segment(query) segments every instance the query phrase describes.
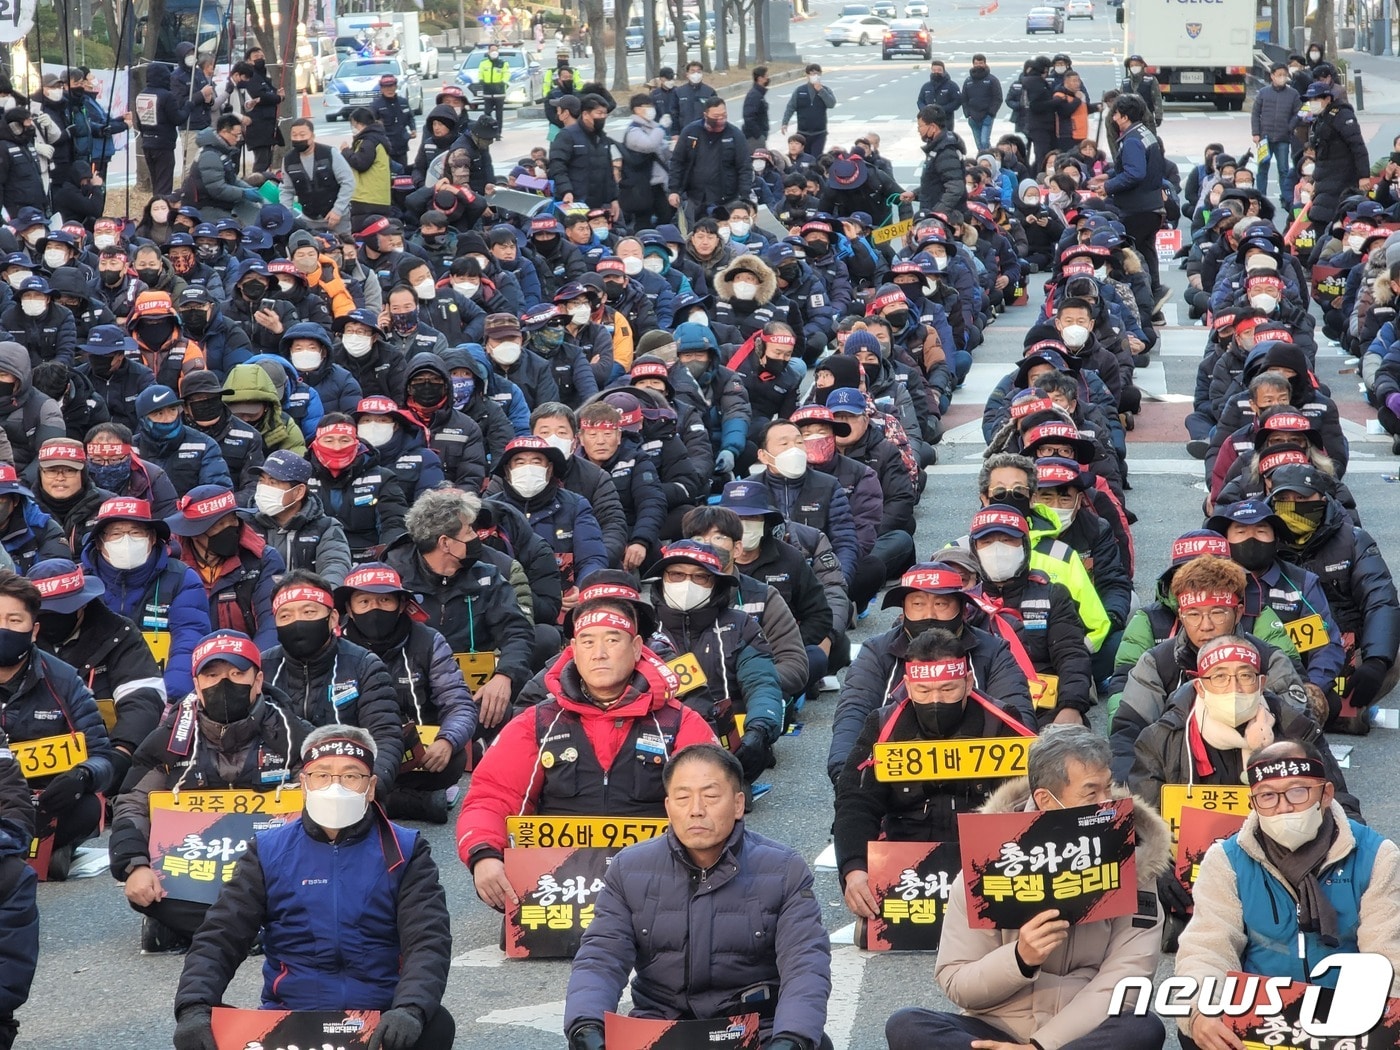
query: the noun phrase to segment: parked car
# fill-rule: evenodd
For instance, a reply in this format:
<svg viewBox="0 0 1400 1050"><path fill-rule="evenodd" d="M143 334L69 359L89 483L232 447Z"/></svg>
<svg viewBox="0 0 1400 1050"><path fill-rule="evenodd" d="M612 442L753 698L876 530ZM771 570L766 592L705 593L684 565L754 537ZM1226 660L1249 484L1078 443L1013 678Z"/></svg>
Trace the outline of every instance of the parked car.
<svg viewBox="0 0 1400 1050"><path fill-rule="evenodd" d="M1068 0L1065 10L1067 19L1081 18L1094 19L1094 9L1093 0Z"/></svg>
<svg viewBox="0 0 1400 1050"><path fill-rule="evenodd" d="M882 60L889 60L896 54L918 54L927 61L932 59L932 33L923 19L900 19L891 22L885 32L882 42Z"/></svg>
<svg viewBox="0 0 1400 1050"><path fill-rule="evenodd" d="M1043 31L1048 31L1058 34L1063 34L1065 27L1065 14L1063 9L1047 6L1040 6L1029 9L1026 19L1026 35Z"/></svg>
<svg viewBox="0 0 1400 1050"><path fill-rule="evenodd" d="M884 19L871 15L842 16L826 27L824 34L825 39L836 48L847 42L864 46L883 38L889 23Z"/></svg>
<svg viewBox="0 0 1400 1050"><path fill-rule="evenodd" d="M904 17L908 18L919 17L927 17L929 13L929 8L926 0L909 0L904 9Z"/></svg>
<svg viewBox="0 0 1400 1050"><path fill-rule="evenodd" d="M418 66L422 78L437 78L440 73L440 55L429 34L420 34L420 54Z"/></svg>
<svg viewBox="0 0 1400 1050"><path fill-rule="evenodd" d="M505 104L512 106L530 105L543 97L543 71L532 51L518 46L499 46L498 53L509 67ZM480 64L487 56L487 47L482 43L469 52L458 68L455 80L465 91L469 110L479 109L482 105L477 77Z"/></svg>
<svg viewBox="0 0 1400 1050"><path fill-rule="evenodd" d="M424 111L422 82L418 72L395 58L386 57L364 58L355 57L343 61L326 85L322 97L327 121L340 119L357 107L370 105L379 94L379 82L382 75L391 74L397 77L399 93L406 98L414 112L421 115Z"/></svg>

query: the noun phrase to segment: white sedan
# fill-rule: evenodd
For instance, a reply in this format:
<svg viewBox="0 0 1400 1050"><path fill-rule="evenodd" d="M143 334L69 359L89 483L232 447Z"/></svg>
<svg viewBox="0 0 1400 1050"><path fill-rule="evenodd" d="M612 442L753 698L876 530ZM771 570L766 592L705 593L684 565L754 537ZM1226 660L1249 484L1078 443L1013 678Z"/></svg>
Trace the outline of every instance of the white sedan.
<svg viewBox="0 0 1400 1050"><path fill-rule="evenodd" d="M849 43L865 46L882 40L888 24L888 20L872 15L851 15L838 18L825 28L824 38L834 47Z"/></svg>
<svg viewBox="0 0 1400 1050"><path fill-rule="evenodd" d="M1086 18L1093 21L1095 16L1093 0L1068 0L1065 11L1066 19Z"/></svg>

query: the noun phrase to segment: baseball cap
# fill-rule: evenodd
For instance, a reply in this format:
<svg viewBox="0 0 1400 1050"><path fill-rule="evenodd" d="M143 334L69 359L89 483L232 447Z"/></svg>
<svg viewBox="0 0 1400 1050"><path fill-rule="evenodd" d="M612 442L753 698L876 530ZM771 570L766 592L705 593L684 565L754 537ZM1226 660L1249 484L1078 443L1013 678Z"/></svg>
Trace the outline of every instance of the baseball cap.
<svg viewBox="0 0 1400 1050"><path fill-rule="evenodd" d="M960 573L953 568L934 562L916 564L902 575L898 584L887 592L882 604L882 608L900 607L907 596L912 593L949 594L964 594L964 587Z"/></svg>
<svg viewBox="0 0 1400 1050"><path fill-rule="evenodd" d="M221 630L205 636L194 648L191 660L191 673L198 674L208 665L217 661L228 662L241 671L253 668L261 669L261 654L253 640L243 633L230 630Z"/></svg>
<svg viewBox="0 0 1400 1050"><path fill-rule="evenodd" d="M68 559L46 559L35 564L28 574L28 579L35 584L41 594L41 610L63 614L74 613L105 592L105 586L99 577L87 575L81 566Z"/></svg>
<svg viewBox="0 0 1400 1050"><path fill-rule="evenodd" d="M190 537L202 535L215 523L238 509L237 499L231 489L218 485L202 485L194 488L177 502L177 513L164 519L175 536Z"/></svg>
<svg viewBox="0 0 1400 1050"><path fill-rule="evenodd" d="M173 390L169 387L157 384L149 387L142 391L136 399L135 410L138 417L144 417L155 411L183 404L183 399Z"/></svg>
<svg viewBox="0 0 1400 1050"><path fill-rule="evenodd" d="M285 483L305 484L312 476L312 466L308 460L287 449L275 451L266 457L262 465L253 469L254 475L264 475L277 481Z"/></svg>
<svg viewBox="0 0 1400 1050"><path fill-rule="evenodd" d="M975 540L993 534L1009 535L1019 538L1029 535L1029 525L1025 516L1016 508L1003 504L991 504L977 512L973 517L970 530L970 538Z"/></svg>
<svg viewBox="0 0 1400 1050"><path fill-rule="evenodd" d="M833 390L828 393L825 406L834 414L840 414L865 415L867 410L867 399L865 394L857 388L844 387Z"/></svg>

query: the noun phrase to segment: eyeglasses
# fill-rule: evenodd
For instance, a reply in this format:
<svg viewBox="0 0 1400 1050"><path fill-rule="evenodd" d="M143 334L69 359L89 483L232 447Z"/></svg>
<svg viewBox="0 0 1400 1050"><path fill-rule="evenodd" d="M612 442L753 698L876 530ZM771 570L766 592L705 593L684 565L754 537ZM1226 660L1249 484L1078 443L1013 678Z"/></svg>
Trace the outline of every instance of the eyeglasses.
<svg viewBox="0 0 1400 1050"><path fill-rule="evenodd" d="M311 772L302 774L308 786L311 790L318 790L327 787L334 782L358 793L364 792L371 778L369 774L356 773L334 774L323 772Z"/></svg>
<svg viewBox="0 0 1400 1050"><path fill-rule="evenodd" d="M1202 677L1214 687L1221 690L1229 687L1232 683L1236 683L1243 689L1251 690L1258 685L1260 676L1257 672L1251 671L1228 672L1221 670Z"/></svg>
<svg viewBox="0 0 1400 1050"><path fill-rule="evenodd" d="M1183 610L1179 611L1179 616L1182 621L1193 625L1198 624L1207 619L1216 623L1224 622L1232 618L1235 611L1233 607L1225 606L1214 606L1202 608Z"/></svg>
<svg viewBox="0 0 1400 1050"><path fill-rule="evenodd" d="M994 502L1002 502L1011 497L1022 499L1028 499L1030 496L1030 490L1026 487L1018 487L1010 489L1002 488L990 490L988 494Z"/></svg>
<svg viewBox="0 0 1400 1050"><path fill-rule="evenodd" d="M668 568L663 573L664 582L677 583L693 582L705 587L710 587L713 583L713 575L708 571L701 569L690 572L682 569Z"/></svg>
<svg viewBox="0 0 1400 1050"><path fill-rule="evenodd" d="M1250 795L1254 809L1262 813L1267 813L1276 809L1281 799L1285 799L1291 805L1298 806L1306 804L1310 799L1314 790L1325 785L1296 785L1281 792L1269 789L1256 790Z"/></svg>

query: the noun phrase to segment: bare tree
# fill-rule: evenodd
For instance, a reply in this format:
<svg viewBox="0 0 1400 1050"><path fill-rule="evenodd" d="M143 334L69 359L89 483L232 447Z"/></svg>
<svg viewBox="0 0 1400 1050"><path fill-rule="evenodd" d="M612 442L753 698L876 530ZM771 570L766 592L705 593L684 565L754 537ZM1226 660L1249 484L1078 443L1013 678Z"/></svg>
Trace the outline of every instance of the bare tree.
<svg viewBox="0 0 1400 1050"><path fill-rule="evenodd" d="M1334 62L1337 55L1336 24L1336 9L1335 0L1317 0L1312 29L1309 42L1321 45L1326 61Z"/></svg>
<svg viewBox="0 0 1400 1050"><path fill-rule="evenodd" d="M697 12L699 24L699 60L703 69L708 70L712 68L709 56L708 11L706 0L698 0Z"/></svg>
<svg viewBox="0 0 1400 1050"><path fill-rule="evenodd" d="M738 29L738 50L737 67L741 69L747 68L747 44L749 23L750 17L754 18L756 28L757 22L756 17L758 0L728 0L726 7ZM757 41L758 35L756 31L755 36Z"/></svg>
<svg viewBox="0 0 1400 1050"><path fill-rule="evenodd" d="M614 61L615 69L612 87L614 91L625 91L628 87L626 28L630 19L630 0L615 0L614 29L615 38L614 53Z"/></svg>
<svg viewBox="0 0 1400 1050"><path fill-rule="evenodd" d="M594 81L600 84L607 83L606 19L602 0L582 0L582 6L588 24L589 44L594 60Z"/></svg>
<svg viewBox="0 0 1400 1050"><path fill-rule="evenodd" d="M683 6L682 0L667 0L670 10L676 38L676 70L678 74L682 74L688 61L688 48L685 36L685 26L686 18Z"/></svg>

